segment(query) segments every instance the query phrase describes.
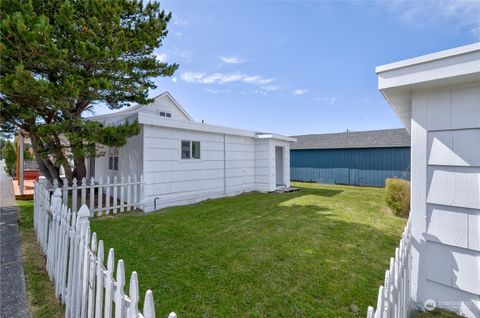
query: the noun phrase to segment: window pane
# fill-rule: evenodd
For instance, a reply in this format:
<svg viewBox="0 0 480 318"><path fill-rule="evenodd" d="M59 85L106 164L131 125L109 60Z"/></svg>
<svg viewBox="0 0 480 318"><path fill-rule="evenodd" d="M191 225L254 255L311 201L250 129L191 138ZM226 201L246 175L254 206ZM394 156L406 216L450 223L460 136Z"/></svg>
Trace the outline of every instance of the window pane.
<svg viewBox="0 0 480 318"><path fill-rule="evenodd" d="M118 156L119 152L119 148L117 147L112 148L114 149L114 153L113 151L114 155L114 156Z"/></svg>
<svg viewBox="0 0 480 318"><path fill-rule="evenodd" d="M192 158L196 159L200 159L200 142L198 141L193 141L192 144Z"/></svg>
<svg viewBox="0 0 480 318"><path fill-rule="evenodd" d="M114 157L114 169L112 169L118 171L118 157Z"/></svg>
<svg viewBox="0 0 480 318"><path fill-rule="evenodd" d="M160 112L160 116L165 117L165 112Z"/></svg>
<svg viewBox="0 0 480 318"><path fill-rule="evenodd" d="M184 159L190 159L190 141L182 141L181 144L181 158Z"/></svg>
<svg viewBox="0 0 480 318"><path fill-rule="evenodd" d="M166 117L171 118L171 113L166 113Z"/></svg>
<svg viewBox="0 0 480 318"><path fill-rule="evenodd" d="M109 157L109 170L113 170L113 157Z"/></svg>

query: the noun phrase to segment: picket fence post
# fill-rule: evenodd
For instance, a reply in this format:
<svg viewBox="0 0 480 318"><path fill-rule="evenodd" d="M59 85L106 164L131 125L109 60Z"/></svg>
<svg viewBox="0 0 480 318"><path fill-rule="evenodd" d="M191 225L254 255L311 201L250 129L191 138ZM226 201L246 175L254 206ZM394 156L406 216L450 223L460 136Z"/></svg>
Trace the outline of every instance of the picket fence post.
<svg viewBox="0 0 480 318"><path fill-rule="evenodd" d="M125 294L125 268L123 260L118 261L114 280L114 249L109 249L106 269L104 265L104 242L98 239L96 233L90 233L90 225L89 218L92 214L85 201L87 192L89 193L89 206L93 209L95 187L100 187L102 182L89 189L84 178L81 188L81 207L76 211L76 203L78 191L76 179L70 187L66 186L66 180L62 187L56 187L51 196L47 186L46 180L41 180L35 184L34 195L34 228L37 239L46 257L46 265L49 276L53 283L55 295L65 306L65 318L99 318L103 317L134 318L155 318L155 310L152 290L146 290L142 313L139 307L140 298L138 284L138 276L135 271L131 273L128 295ZM121 211L129 210L136 205L131 202L132 188L140 187L142 183L131 182L132 178L128 177L126 182L122 179L120 185L114 178L113 188L116 193L120 186L120 202L115 201L112 207ZM71 208L67 207L69 191L71 191L72 204ZM176 314L172 312L168 317L176 318ZM101 202L97 207L101 214ZM89 186L94 186L92 178ZM98 195L102 193L99 188ZM128 200L125 204L124 198Z"/></svg>
<svg viewBox="0 0 480 318"><path fill-rule="evenodd" d="M367 318L407 318L409 314L410 298L410 282L409 278L411 240L410 220L408 220L399 245L395 250L394 256L390 260L389 268L386 270L384 278L384 285L379 287L376 309L369 307L367 311Z"/></svg>

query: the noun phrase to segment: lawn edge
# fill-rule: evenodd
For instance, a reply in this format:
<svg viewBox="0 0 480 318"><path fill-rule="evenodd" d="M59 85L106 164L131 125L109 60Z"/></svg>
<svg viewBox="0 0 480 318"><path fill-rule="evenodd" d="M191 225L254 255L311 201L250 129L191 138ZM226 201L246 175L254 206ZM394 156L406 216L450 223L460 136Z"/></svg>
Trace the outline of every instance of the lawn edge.
<svg viewBox="0 0 480 318"><path fill-rule="evenodd" d="M26 204L31 202L33 210L33 201L29 200L20 200L16 202L18 221L18 225L21 243L22 259L25 278L28 310L30 317L45 317L45 315L52 317L64 317L64 308L54 295L54 289L53 284L50 280L46 269L45 258L37 241L33 227L33 212L31 216L32 220L30 228L27 217L29 217L27 209L31 208L27 206L22 206L22 202Z"/></svg>

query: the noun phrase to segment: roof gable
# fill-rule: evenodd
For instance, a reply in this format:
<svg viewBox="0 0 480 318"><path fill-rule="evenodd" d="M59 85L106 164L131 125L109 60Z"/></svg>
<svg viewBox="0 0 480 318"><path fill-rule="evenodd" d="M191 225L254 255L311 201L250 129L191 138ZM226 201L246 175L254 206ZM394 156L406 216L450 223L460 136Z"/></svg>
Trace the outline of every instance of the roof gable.
<svg viewBox="0 0 480 318"><path fill-rule="evenodd" d="M157 115L161 112L166 112L170 113L172 118L177 120L193 122L193 119L173 97L170 93L167 91L153 98L153 102L148 104L142 105L140 104L134 105L116 112L102 115L89 117L85 119L102 121L105 123L109 123L121 121L137 113L142 112Z"/></svg>

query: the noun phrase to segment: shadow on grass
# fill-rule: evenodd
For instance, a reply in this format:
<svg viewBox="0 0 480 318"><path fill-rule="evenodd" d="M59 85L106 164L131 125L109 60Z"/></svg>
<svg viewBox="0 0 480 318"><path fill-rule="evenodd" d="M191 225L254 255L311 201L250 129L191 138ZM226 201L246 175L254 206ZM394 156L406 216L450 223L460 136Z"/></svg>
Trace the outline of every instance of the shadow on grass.
<svg viewBox="0 0 480 318"><path fill-rule="evenodd" d="M379 211L370 215L361 211L350 221L340 219L342 210L328 206L326 202L295 204L292 199L327 197L331 198L343 191L319 189L303 188L298 192L281 195L252 193L230 198L207 201L189 206L166 209L161 213L153 213L141 218L131 217L94 220L91 227L107 245L114 247L117 257L124 258L128 274L133 270L139 273L141 293L152 288L156 300L162 305L156 307L157 316L162 317L174 310L181 317L304 317L355 317L365 315L367 306L375 304L379 284L383 282L384 272L399 240L403 225L387 227L383 231L367 224L369 218L389 218Z"/></svg>

